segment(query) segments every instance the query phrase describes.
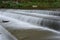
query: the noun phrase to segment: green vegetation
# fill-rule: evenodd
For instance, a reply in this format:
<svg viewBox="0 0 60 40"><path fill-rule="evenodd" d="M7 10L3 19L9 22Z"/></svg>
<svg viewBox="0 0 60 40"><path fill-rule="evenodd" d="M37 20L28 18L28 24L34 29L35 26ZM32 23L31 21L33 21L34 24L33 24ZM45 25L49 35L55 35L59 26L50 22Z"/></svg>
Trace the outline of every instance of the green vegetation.
<svg viewBox="0 0 60 40"><path fill-rule="evenodd" d="M34 8L32 9L36 8L34 9L40 9L53 8L60 8L60 0L22 0L15 2L17 1L14 1L10 0L12 1L7 0L7 1L2 2L4 1L0 1L0 8L28 8L26 9L30 8L28 9ZM33 7L33 5L35 6L37 7Z"/></svg>

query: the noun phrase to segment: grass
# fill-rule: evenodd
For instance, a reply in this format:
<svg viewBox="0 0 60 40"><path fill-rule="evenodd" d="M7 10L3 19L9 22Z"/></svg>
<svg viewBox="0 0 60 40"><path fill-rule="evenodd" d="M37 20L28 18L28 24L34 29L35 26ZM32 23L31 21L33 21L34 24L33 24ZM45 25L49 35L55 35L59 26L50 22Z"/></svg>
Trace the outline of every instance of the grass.
<svg viewBox="0 0 60 40"><path fill-rule="evenodd" d="M38 1L34 2L17 2L17 3L12 1L8 1L3 3L1 0L0 4L0 8L20 8L25 9L23 8L27 9L25 8L30 9L40 9L53 8L60 8L60 1L50 2L46 2L48 1L44 2L36 2ZM38 6L36 7L32 7L33 5Z"/></svg>

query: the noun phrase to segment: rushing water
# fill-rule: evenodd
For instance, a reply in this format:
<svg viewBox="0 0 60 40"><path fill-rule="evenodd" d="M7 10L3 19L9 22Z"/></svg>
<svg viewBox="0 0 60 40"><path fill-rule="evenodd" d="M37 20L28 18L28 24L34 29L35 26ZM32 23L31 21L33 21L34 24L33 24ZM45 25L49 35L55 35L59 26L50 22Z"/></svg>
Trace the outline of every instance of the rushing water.
<svg viewBox="0 0 60 40"><path fill-rule="evenodd" d="M4 26L5 28L16 29L16 30L19 29L17 30L22 29L32 29L43 30L47 30L55 32L56 31L51 30L53 29L49 29L46 27L39 26L33 25L25 22L19 21L21 20L17 20L13 18L12 18L2 15L0 15L0 20L1 18L0 23L0 25ZM4 22L5 21L7 22Z"/></svg>
<svg viewBox="0 0 60 40"><path fill-rule="evenodd" d="M15 14L7 12L0 12L1 15L9 16L10 17L20 20L24 22L27 22L34 25L43 26L50 28L55 30L60 31L60 24L59 26L60 22L60 21L49 19L49 17L46 18L48 19L44 18L40 18L32 16L28 16L19 14ZM44 16L44 15L43 14L43 16ZM55 17L54 16L54 18L55 18ZM53 26L53 27L52 28L52 26Z"/></svg>
<svg viewBox="0 0 60 40"><path fill-rule="evenodd" d="M52 15L60 16L60 12L58 11L54 11L42 10L5 10L3 11L10 12L21 13L21 12L24 13L34 13L41 14Z"/></svg>
<svg viewBox="0 0 60 40"><path fill-rule="evenodd" d="M5 10L5 11L2 11L2 10L0 11L0 25L2 25L4 28L8 28L8 30L10 30L11 33L11 30L14 30L18 32L17 34L14 34L15 32L12 32L13 33L13 35L16 35L17 36L17 34L21 35L19 33L21 33L20 31L17 31L22 29L22 30L27 30L28 31L29 28L30 30L36 30L39 31L40 34L39 34L38 40L48 40L48 39L51 39L51 40L60 40L59 38L60 37L60 12L56 12L55 11L53 12L53 11L42 11L41 9L40 11L31 11L29 10L29 11L25 11L25 10ZM21 38L18 37L19 39ZM33 33L34 31L32 31ZM32 40L34 40L33 38ZM23 33L23 34L25 34ZM38 35L38 33L37 34ZM47 34L45 35L45 34ZM25 36L27 36L25 35ZM46 35L48 35L46 36ZM39 38L41 38L39 39ZM35 32L36 33L36 32ZM36 34L35 34L36 35ZM57 35L58 34L58 35ZM45 35L45 36L44 35ZM27 39L28 40L28 39Z"/></svg>

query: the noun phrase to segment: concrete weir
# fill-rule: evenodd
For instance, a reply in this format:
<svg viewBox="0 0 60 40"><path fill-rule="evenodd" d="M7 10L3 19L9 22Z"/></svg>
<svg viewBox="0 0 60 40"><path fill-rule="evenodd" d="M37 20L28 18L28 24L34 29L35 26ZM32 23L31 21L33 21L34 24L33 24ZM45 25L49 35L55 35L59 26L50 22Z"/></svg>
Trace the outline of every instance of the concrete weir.
<svg viewBox="0 0 60 40"><path fill-rule="evenodd" d="M21 30L35 30L41 32L42 32L43 35L45 31L47 34L47 36L42 35L41 34L39 39L42 40L51 40L49 39L54 40L56 40L54 39L60 40L60 12L56 11L45 11L43 10L37 11L23 10L17 10L9 9L11 10L8 9L4 11L2 10L0 10L0 24L2 27L13 31L14 30L18 30L16 31ZM2 28L1 27L1 29L2 29ZM37 35L38 35L38 34L37 33ZM41 38L41 36L42 36L42 37ZM11 39L12 39L12 38L11 37Z"/></svg>
<svg viewBox="0 0 60 40"><path fill-rule="evenodd" d="M15 13L9 12L0 12L0 15L4 16L2 15L8 16L4 18L3 16L3 20L5 20L5 18L9 17L19 20L25 22L35 25L40 26L44 26L58 31L60 30L60 24L59 26L60 22L60 17L58 16L48 15L50 16L47 15L46 14L44 15L45 14L41 15L42 17L41 16L40 18L40 14L37 15L37 13L33 14L35 13L30 13L32 14L29 13L25 14L27 13L22 13L18 14L18 12L14 14ZM45 17L44 18L45 15L47 16ZM39 17L35 17L38 16L39 16ZM23 16L23 14L24 14L24 15ZM30 15L31 15L31 16L30 17ZM34 15L35 15L35 16L34 17ZM0 18L1 18L1 17L0 16ZM56 18L57 17L59 18ZM9 19L10 18L8 18L8 19ZM54 20L55 19L57 20ZM52 28L52 26L53 26L53 27Z"/></svg>
<svg viewBox="0 0 60 40"><path fill-rule="evenodd" d="M60 12L58 11L48 11L40 10L40 12L36 12L35 14L35 12L31 12L31 14L29 10L27 10L27 13L25 10L21 11L22 10L18 11L20 10L15 11L17 10L11 10L7 11L9 10L3 12L5 15L6 12L14 14L18 14L21 15L19 14L23 15L36 17L43 18L56 20L60 20L60 16L59 18ZM29 11L29 12L28 13L28 11ZM0 13L1 13L1 12L0 11Z"/></svg>

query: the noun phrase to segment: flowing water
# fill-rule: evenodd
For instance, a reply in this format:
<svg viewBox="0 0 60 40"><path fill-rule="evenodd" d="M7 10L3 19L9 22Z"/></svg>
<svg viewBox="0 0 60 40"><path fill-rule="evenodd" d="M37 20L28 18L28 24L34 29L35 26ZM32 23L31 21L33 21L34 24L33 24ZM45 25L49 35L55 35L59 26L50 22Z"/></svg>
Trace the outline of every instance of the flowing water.
<svg viewBox="0 0 60 40"><path fill-rule="evenodd" d="M10 28L10 29L7 29L20 40L60 40L59 37L60 37L60 33L59 34L56 32L60 32L60 25L59 26L60 22L60 18L59 15L60 17L60 12L53 11L49 11L37 10L33 11L35 10L31 11L31 10L26 11L28 10L1 10L0 13L0 19L1 19L4 21L10 21L6 23L2 23L2 25L0 22L0 25ZM29 29L27 30L20 30L21 28L26 29ZM15 29L13 30L9 30L11 29ZM36 29L37 27L38 31ZM45 28L46 26L46 30ZM53 32L52 30L53 28ZM2 17L1 18L1 16L2 16ZM41 16L42 16L42 17L41 18ZM1 23L1 20L0 21ZM25 27L26 28L24 28L24 27ZM17 29L18 29L18 30L17 31ZM30 29L31 29L31 30L30 31ZM47 30L48 29L50 30Z"/></svg>

